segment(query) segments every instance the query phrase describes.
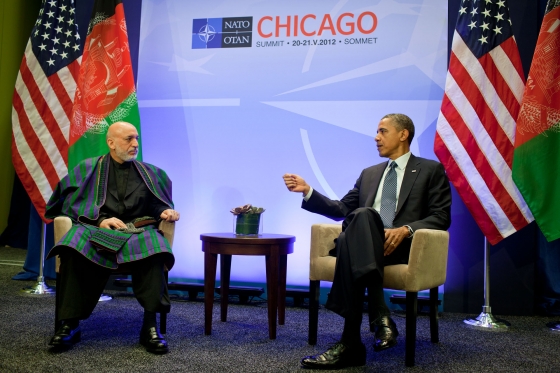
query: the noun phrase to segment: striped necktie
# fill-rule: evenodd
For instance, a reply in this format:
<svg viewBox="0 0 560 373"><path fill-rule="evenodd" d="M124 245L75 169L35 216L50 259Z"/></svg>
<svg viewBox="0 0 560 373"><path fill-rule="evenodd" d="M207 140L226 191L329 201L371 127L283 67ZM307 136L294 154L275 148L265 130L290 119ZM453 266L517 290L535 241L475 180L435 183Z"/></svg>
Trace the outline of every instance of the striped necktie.
<svg viewBox="0 0 560 373"><path fill-rule="evenodd" d="M382 193L381 201L380 214L382 220L385 228L392 228L395 215L396 206L397 178L395 167L398 165L393 160L389 166L389 170L386 175L383 186Z"/></svg>

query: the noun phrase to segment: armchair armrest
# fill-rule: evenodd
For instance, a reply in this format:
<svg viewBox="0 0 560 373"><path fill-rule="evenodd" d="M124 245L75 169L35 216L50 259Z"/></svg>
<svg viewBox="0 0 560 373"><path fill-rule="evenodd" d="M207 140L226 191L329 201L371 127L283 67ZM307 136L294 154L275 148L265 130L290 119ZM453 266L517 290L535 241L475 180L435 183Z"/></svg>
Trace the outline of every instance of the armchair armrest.
<svg viewBox="0 0 560 373"><path fill-rule="evenodd" d="M65 216L59 216L54 218L54 244L58 243L67 232L71 229L72 225L72 221L69 217ZM56 273L59 273L60 265L60 260L59 256L56 256L55 269Z"/></svg>
<svg viewBox="0 0 560 373"><path fill-rule="evenodd" d="M446 275L448 253L449 233L446 231L427 229L420 229L415 232L412 241L407 272L406 275L407 291L417 291L432 288L445 283Z"/></svg>
<svg viewBox="0 0 560 373"><path fill-rule="evenodd" d="M336 262L336 258L329 256L329 252L334 246L334 239L338 237L342 230L341 224L314 224L311 228L310 255L310 280L314 281L318 280L329 281L333 282L334 273L334 269Z"/></svg>
<svg viewBox="0 0 560 373"><path fill-rule="evenodd" d="M72 225L72 221L69 217L65 216L59 216L54 218L54 240L55 244L71 229Z"/></svg>
<svg viewBox="0 0 560 373"><path fill-rule="evenodd" d="M158 229L162 232L164 236L168 241L171 247L173 246L174 235L175 229L175 222L169 222L162 220L159 225Z"/></svg>
<svg viewBox="0 0 560 373"><path fill-rule="evenodd" d="M315 258L327 256L329 255L329 251L335 247L334 243L334 239L338 237L342 230L341 224L313 224L311 228L311 242L310 259L312 260Z"/></svg>

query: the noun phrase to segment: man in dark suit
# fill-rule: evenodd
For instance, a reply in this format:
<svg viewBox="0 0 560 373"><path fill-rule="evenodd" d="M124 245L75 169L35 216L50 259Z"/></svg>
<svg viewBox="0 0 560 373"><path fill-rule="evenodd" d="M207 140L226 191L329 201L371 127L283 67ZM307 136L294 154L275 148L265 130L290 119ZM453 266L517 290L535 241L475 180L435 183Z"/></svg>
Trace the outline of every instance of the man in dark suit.
<svg viewBox="0 0 560 373"><path fill-rule="evenodd" d="M341 340L323 353L303 358L301 363L305 368L326 369L336 369L365 364L366 352L360 333L365 289L368 289L368 298L370 329L375 332L374 351L381 351L396 345L398 332L384 299L383 290L383 266L408 262L411 240L416 230L421 228L448 230L451 221L450 217L451 195L449 182L442 165L438 162L414 156L410 152L410 144L414 136L414 126L412 120L404 114L388 114L380 120L375 138L380 156L390 160L363 170L354 187L339 201L332 200L315 191L299 175L287 174L282 176L289 191L304 193L303 209L337 220L343 220L343 231L337 239L335 248L337 259L333 284L326 307L345 318Z"/></svg>

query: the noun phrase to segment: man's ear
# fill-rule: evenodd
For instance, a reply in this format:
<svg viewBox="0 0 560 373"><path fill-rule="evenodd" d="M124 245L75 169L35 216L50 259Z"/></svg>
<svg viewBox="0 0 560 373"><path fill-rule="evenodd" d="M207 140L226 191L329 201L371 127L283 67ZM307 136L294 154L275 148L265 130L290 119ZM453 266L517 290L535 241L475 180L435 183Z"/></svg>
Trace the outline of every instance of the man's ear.
<svg viewBox="0 0 560 373"><path fill-rule="evenodd" d="M401 135L400 140L403 141L407 141L407 140L409 136L409 131L407 129L403 129Z"/></svg>
<svg viewBox="0 0 560 373"><path fill-rule="evenodd" d="M112 138L108 138L107 140L107 144L109 148L114 150L115 149L114 140Z"/></svg>

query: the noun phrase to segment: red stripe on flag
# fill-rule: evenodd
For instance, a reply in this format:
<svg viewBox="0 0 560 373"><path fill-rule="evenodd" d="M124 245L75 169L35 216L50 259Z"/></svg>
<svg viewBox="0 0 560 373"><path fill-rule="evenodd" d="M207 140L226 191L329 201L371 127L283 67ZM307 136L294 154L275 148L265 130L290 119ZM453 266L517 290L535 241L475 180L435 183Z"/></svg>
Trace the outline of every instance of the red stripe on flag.
<svg viewBox="0 0 560 373"><path fill-rule="evenodd" d="M459 195L466 205L470 207L469 210L477 223L491 244L496 244L503 238L492 220L486 212L477 195L473 190L444 143L436 131L434 146L436 154L444 166L448 175Z"/></svg>
<svg viewBox="0 0 560 373"><path fill-rule="evenodd" d="M59 74L53 74L47 78L51 86L59 101L62 108L66 114L68 120L70 120L72 111L72 105L73 103L68 94L58 75Z"/></svg>
<svg viewBox="0 0 560 373"><path fill-rule="evenodd" d="M34 129L33 128L25 111L23 103L18 93L14 91L13 102L13 109L17 112L19 120L19 126L27 144L33 152L38 163L46 177L52 189L55 187L59 180L56 170Z"/></svg>
<svg viewBox="0 0 560 373"><path fill-rule="evenodd" d="M487 54L480 58L479 60L487 76L493 78L489 79L497 93L497 99L502 102L513 120L517 117L520 107L520 103L514 95L509 86L498 69L490 55ZM511 167L511 163L507 164Z"/></svg>
<svg viewBox="0 0 560 373"><path fill-rule="evenodd" d="M525 75L520 57L518 51L518 47L514 38L509 38L501 44L501 48L508 57L518 74L522 81L525 82Z"/></svg>
<svg viewBox="0 0 560 373"><path fill-rule="evenodd" d="M44 218L45 208L45 202L43 197L35 181L29 172L25 164L22 159L16 146L15 139L12 132L12 161L17 174L21 182L30 198L30 199L40 216ZM51 220L46 220L47 224Z"/></svg>
<svg viewBox="0 0 560 373"><path fill-rule="evenodd" d="M54 142L61 154L67 153L68 144L62 132L61 131L57 121L50 109L27 64L27 61L24 55L23 61L20 67L20 74L29 92L31 98L34 103L36 108L51 136ZM24 110L22 103L22 110Z"/></svg>
<svg viewBox="0 0 560 373"><path fill-rule="evenodd" d="M511 166L513 154L513 145L509 140L490 108L486 102L477 85L474 81L471 76L458 59L453 52L450 59L449 71L459 86L472 107L476 113L481 123L484 127L500 153L504 156L507 164Z"/></svg>
<svg viewBox="0 0 560 373"><path fill-rule="evenodd" d="M80 62L79 64L78 59L67 65L67 67L71 74L74 79L75 82L78 82L79 76L80 66Z"/></svg>
<svg viewBox="0 0 560 373"><path fill-rule="evenodd" d="M504 186L479 145L471 131L446 95L444 95L441 111L448 123L453 123L452 127L456 136L471 159L477 170L495 199L509 219L512 225L518 230L525 226L527 222L517 205L510 195L508 191ZM466 178L463 174L462 179Z"/></svg>

